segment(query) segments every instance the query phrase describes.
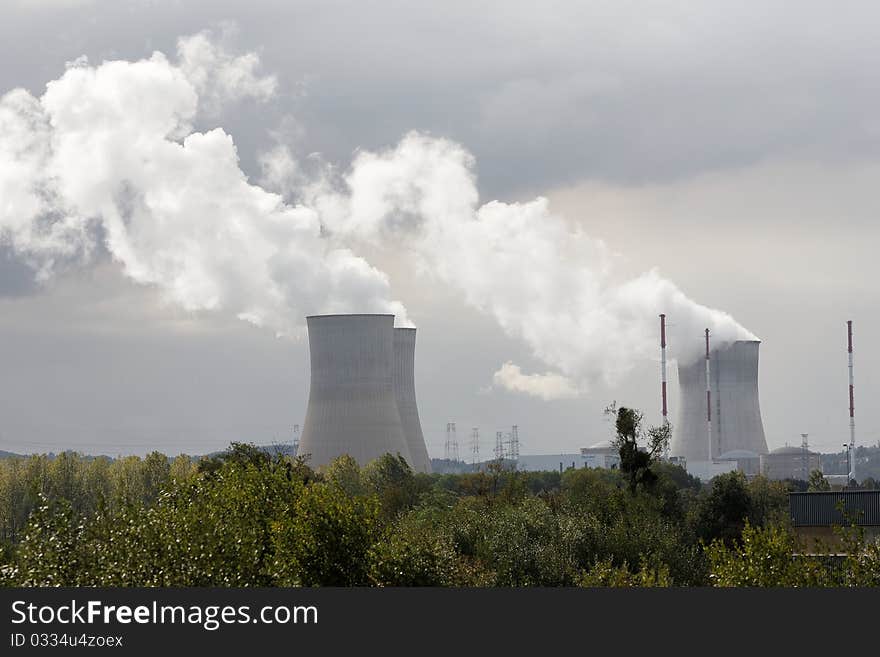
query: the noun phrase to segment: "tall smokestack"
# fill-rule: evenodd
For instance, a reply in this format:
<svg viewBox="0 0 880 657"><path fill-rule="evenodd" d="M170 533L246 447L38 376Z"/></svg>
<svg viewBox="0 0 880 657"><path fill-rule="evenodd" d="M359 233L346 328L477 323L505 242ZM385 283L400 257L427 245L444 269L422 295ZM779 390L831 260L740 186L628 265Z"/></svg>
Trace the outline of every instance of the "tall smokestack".
<svg viewBox="0 0 880 657"><path fill-rule="evenodd" d="M403 430L413 467L416 472L431 473L431 466L420 422L416 398L414 380L414 370L416 335L416 328L394 328L394 348L393 381L395 398Z"/></svg>
<svg viewBox="0 0 880 657"><path fill-rule="evenodd" d="M671 444L670 455L684 457L689 464L710 461L709 444L707 440L707 422L711 416L712 445L711 456L717 457L731 450L746 450L758 455L768 453L760 411L758 381L759 341L737 341L732 343L710 346L710 386L707 392L705 358L678 364L680 391L677 421Z"/></svg>
<svg viewBox="0 0 880 657"><path fill-rule="evenodd" d="M852 321L850 319L847 323L848 347L849 392L850 439L849 447L850 455L850 466L849 479L854 481L856 477L855 438L854 407L854 388L853 365Z"/></svg>
<svg viewBox="0 0 880 657"><path fill-rule="evenodd" d="M662 417L664 426L668 424L667 411L667 380L666 357L666 314L660 314L661 356L661 387L662 409Z"/></svg>
<svg viewBox="0 0 880 657"><path fill-rule="evenodd" d="M308 406L298 453L311 455L309 464L314 467L325 465L342 454L349 454L362 466L386 453L400 454L413 466L395 399L392 370L394 334L394 315L366 314L307 316L311 367L311 382Z"/></svg>
<svg viewBox="0 0 880 657"><path fill-rule="evenodd" d="M708 451L708 461L712 461L713 457L712 448L712 430L711 407L711 389L710 366L710 357L709 338L710 332L707 327L705 330L705 371L706 393L706 409L707 429Z"/></svg>

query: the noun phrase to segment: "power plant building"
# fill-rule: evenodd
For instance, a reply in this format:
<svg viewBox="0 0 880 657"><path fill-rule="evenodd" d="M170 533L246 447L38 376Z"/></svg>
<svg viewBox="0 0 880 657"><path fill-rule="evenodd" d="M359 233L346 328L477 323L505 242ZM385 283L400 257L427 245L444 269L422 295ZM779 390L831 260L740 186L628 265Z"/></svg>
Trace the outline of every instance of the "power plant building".
<svg viewBox="0 0 880 657"><path fill-rule="evenodd" d="M759 341L737 341L711 350L709 360L709 387L711 406L707 410L707 374L705 360L678 365L680 392L678 423L673 427L670 455L684 458L691 473L706 478L736 468L735 459L719 460L722 455L760 455L768 453L760 410L758 387Z"/></svg>
<svg viewBox="0 0 880 657"><path fill-rule="evenodd" d="M430 469L416 407L413 377L415 330L400 336L395 350L394 316L384 314L313 315L307 318L311 368L309 400L298 453L309 456L309 463L313 468L326 465L342 454L349 454L362 466L387 453L401 455L415 471L426 472ZM404 407L402 415L397 401Z"/></svg>
<svg viewBox="0 0 880 657"><path fill-rule="evenodd" d="M814 470L821 470L821 455L804 447L785 446L773 450L768 454L761 455L760 460L761 473L769 479L775 480L794 479L806 481Z"/></svg>
<svg viewBox="0 0 880 657"><path fill-rule="evenodd" d="M619 467L620 461L619 449L609 440L604 440L587 447L581 448L581 459L583 467L592 468L596 468L615 469Z"/></svg>
<svg viewBox="0 0 880 657"><path fill-rule="evenodd" d="M735 463L736 469L746 475L747 477L752 478L760 474L760 461L761 455L747 450L731 450L720 455L716 460L722 462L730 462Z"/></svg>
<svg viewBox="0 0 880 657"><path fill-rule="evenodd" d="M569 453L560 453L558 454L520 455L516 462L516 469L522 471L554 471L561 472L568 469L583 467L579 454Z"/></svg>

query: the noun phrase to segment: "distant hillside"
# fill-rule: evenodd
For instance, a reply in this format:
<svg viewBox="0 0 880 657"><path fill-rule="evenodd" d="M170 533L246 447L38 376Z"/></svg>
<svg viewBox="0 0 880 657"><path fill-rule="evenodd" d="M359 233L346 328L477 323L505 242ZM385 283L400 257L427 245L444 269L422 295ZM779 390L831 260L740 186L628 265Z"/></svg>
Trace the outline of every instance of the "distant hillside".
<svg viewBox="0 0 880 657"><path fill-rule="evenodd" d="M0 458L22 457L23 455L10 452L2 450L0 450Z"/></svg>

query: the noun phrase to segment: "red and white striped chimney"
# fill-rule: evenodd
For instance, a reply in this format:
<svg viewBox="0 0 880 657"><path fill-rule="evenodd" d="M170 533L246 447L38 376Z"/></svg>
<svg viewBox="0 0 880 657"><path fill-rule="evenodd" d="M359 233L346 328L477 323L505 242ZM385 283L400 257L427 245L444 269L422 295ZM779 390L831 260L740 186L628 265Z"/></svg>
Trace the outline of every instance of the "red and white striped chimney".
<svg viewBox="0 0 880 657"><path fill-rule="evenodd" d="M662 415L664 426L668 424L667 413L667 378L666 355L666 331L665 314L660 314L661 356L661 386L662 408Z"/></svg>
<svg viewBox="0 0 880 657"><path fill-rule="evenodd" d="M706 386L707 433L708 447L708 461L712 463L712 430L711 407L711 389L710 366L710 351L709 338L710 332L708 328L705 329L705 354Z"/></svg>
<svg viewBox="0 0 880 657"><path fill-rule="evenodd" d="M854 411L854 389L853 366L852 322L850 319L847 323L848 347L849 390L850 439L849 445L850 459L850 471L848 476L850 480L855 480L856 475L855 452L855 434Z"/></svg>

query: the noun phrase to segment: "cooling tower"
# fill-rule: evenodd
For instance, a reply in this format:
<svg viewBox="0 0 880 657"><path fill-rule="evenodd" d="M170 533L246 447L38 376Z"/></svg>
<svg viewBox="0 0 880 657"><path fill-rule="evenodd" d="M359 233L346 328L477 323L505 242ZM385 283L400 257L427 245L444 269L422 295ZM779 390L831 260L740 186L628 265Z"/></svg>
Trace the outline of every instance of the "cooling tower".
<svg viewBox="0 0 880 657"><path fill-rule="evenodd" d="M687 463L706 462L732 450L745 450L759 454L767 454L767 448L760 411L758 387L758 367L759 341L738 341L710 352L711 422L712 452L708 453L709 439L707 425L705 360L699 359L694 363L678 366L680 393L678 423L673 428L671 455L685 457Z"/></svg>
<svg viewBox="0 0 880 657"><path fill-rule="evenodd" d="M323 466L342 454L349 454L362 466L386 453L399 454L412 464L395 398L392 370L394 347L393 315L354 314L350 315L327 315L307 317L311 367L311 382L309 400L299 448L299 454L310 454L309 466L316 467Z"/></svg>
<svg viewBox="0 0 880 657"><path fill-rule="evenodd" d="M431 473L431 467L420 423L414 385L414 369L416 334L416 328L394 328L394 359L392 376L395 398L412 464L416 472Z"/></svg>

